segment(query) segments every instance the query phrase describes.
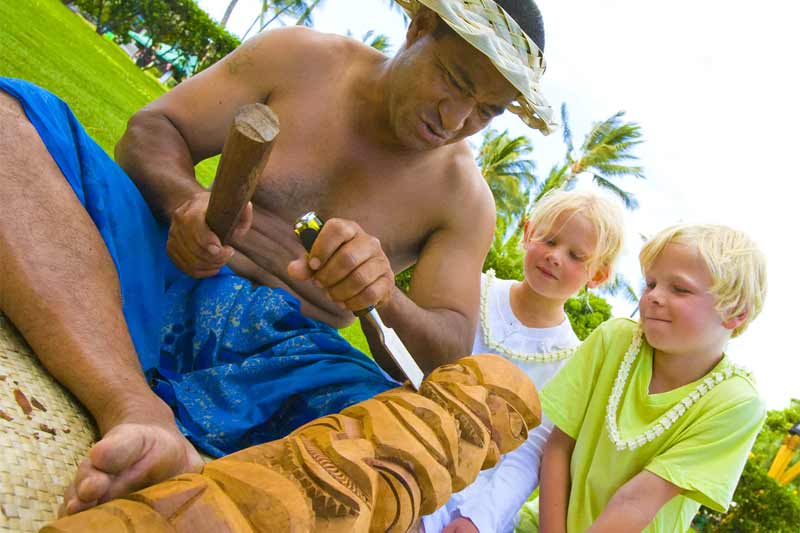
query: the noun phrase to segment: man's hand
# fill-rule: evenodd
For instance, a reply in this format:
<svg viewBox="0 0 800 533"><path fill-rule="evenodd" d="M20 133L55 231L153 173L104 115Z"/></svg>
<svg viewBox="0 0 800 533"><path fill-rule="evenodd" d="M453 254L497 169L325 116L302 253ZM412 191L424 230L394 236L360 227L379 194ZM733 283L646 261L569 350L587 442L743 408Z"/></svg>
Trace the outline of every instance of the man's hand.
<svg viewBox="0 0 800 533"><path fill-rule="evenodd" d="M215 275L233 257L234 249L230 246L222 246L220 239L208 226L205 221L210 194L204 191L195 195L175 209L172 215L167 244L167 252L178 268L192 277L203 278ZM253 215L252 203L248 203L233 233L234 240L243 236L249 229L252 223Z"/></svg>
<svg viewBox="0 0 800 533"><path fill-rule="evenodd" d="M291 277L301 281L312 279L317 286L326 290L333 301L343 308L355 311L386 303L391 297L395 287L393 271L378 239L368 234L356 222L334 218L326 221L307 258L294 260L288 266L288 272Z"/></svg>
<svg viewBox="0 0 800 533"><path fill-rule="evenodd" d="M479 533L478 529L469 518L462 517L458 517L447 525L443 530L442 533Z"/></svg>

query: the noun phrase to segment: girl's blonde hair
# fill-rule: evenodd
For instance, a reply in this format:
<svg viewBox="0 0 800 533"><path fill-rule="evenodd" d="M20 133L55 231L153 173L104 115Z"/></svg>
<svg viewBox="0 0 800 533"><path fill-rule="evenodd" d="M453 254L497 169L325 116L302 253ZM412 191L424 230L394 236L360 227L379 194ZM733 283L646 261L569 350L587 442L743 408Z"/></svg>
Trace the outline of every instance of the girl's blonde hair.
<svg viewBox="0 0 800 533"><path fill-rule="evenodd" d="M623 246L623 215L618 203L607 196L589 191L566 191L557 189L549 192L536 203L530 217L529 226L533 229L528 239L543 239L559 233L564 225L574 216L579 214L587 218L594 227L596 235L596 247L587 260L587 267L591 273L601 268L608 268L610 274L613 264Z"/></svg>
<svg viewBox="0 0 800 533"><path fill-rule="evenodd" d="M712 286L709 291L716 298L716 308L724 320L747 313L745 321L732 332L732 337L739 336L761 311L766 295L766 260L754 241L744 233L722 225L700 224L679 224L661 231L644 245L639 256L643 271L647 270L668 243L676 243L693 246L698 250L708 269L712 279Z"/></svg>

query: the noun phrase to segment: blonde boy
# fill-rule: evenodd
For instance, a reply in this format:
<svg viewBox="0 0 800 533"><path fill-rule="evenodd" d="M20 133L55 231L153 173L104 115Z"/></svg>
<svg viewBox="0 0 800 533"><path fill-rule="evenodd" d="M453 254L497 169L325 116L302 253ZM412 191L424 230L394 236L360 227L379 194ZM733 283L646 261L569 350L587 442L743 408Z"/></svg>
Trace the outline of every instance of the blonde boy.
<svg viewBox="0 0 800 533"><path fill-rule="evenodd" d="M640 258L646 284L640 303L640 323L625 319L610 320L590 335L563 369L542 391L542 407L556 426L548 439L542 463L540 498L541 530L546 533L565 531L687 531L701 503L723 512L728 506L751 447L765 417L765 407L746 371L732 364L723 351L729 339L742 333L762 308L766 287L764 258L750 238L730 228L713 225L680 225L664 230L644 246Z"/></svg>
<svg viewBox="0 0 800 533"><path fill-rule="evenodd" d="M480 324L473 346L473 353L497 353L510 359L525 371L538 388L542 386L560 369L579 342L564 312L564 302L585 286L596 287L607 280L613 263L622 245L622 212L615 201L593 192L556 191L547 195L538 202L525 229L523 244L525 251L523 281L495 279L491 271L482 277ZM516 513L538 483L538 468L542 450L552 426L545 420L519 449L505 456L495 468L483 472L473 485L455 495L446 506L423 520L426 531L475 532L512 531Z"/></svg>

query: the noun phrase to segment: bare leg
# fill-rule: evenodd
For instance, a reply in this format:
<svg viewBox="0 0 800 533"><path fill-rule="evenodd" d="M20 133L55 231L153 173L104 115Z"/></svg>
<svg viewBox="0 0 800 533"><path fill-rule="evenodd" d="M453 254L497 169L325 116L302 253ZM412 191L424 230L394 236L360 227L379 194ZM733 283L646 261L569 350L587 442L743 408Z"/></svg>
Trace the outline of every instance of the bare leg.
<svg viewBox="0 0 800 533"><path fill-rule="evenodd" d="M91 450L65 495L65 511L75 512L176 474L200 469L202 463L195 449L179 434L170 409L150 390L144 378L122 312L120 290L115 267L96 228L78 200L15 99L0 90L0 198L4 199L0 214L0 308L20 330L47 369L80 399L96 419L103 437Z"/></svg>

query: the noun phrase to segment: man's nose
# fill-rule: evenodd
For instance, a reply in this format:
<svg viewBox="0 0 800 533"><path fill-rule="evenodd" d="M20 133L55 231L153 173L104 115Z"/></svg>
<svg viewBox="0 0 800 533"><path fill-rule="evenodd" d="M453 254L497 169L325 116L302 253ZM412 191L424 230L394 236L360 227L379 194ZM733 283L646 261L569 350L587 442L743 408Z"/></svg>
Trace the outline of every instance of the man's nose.
<svg viewBox="0 0 800 533"><path fill-rule="evenodd" d="M467 120L473 112L475 107L475 101L470 97L459 95L446 98L439 103L439 112L442 125L446 133L453 133L462 129Z"/></svg>

